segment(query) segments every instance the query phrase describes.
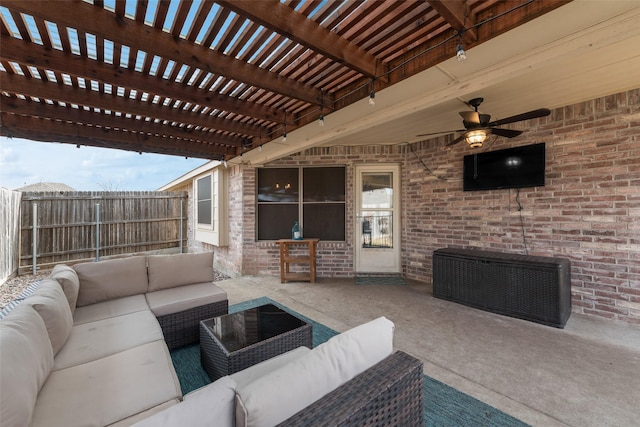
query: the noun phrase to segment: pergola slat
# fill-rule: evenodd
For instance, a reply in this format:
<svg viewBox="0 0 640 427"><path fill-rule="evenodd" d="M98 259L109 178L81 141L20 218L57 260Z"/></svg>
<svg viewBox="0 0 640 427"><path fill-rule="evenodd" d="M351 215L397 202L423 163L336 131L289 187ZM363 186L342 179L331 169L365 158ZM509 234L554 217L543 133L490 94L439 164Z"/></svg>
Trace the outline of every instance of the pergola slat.
<svg viewBox="0 0 640 427"><path fill-rule="evenodd" d="M489 0L386 0L374 1L352 0L217 0L179 0L94 2L68 0L63 8L57 1L28 0L3 0L0 10L0 112L9 114L23 126L27 123L50 124L42 117L48 115L59 142L82 143L82 138L73 133L80 130L90 143L100 146L182 155L191 149L206 158L235 157L247 148L275 140L282 133L286 116L287 132L317 120L321 108L326 115L359 101L372 89L381 90L453 57L460 36L467 50L571 1ZM13 132L38 140L54 140L43 131L16 127ZM130 135L152 135L140 145ZM188 141L178 149L166 141ZM1 124L0 132L10 134L6 124ZM94 132L108 130L108 138ZM67 124L72 129L67 133L60 129Z"/></svg>
<svg viewBox="0 0 640 427"><path fill-rule="evenodd" d="M29 79L19 76L10 76L3 72L0 76L0 86L4 88L11 93L58 100L69 103L139 115L186 123L190 123L215 129L236 133L247 136L259 136L264 131L259 127L232 121L228 121L176 108L169 109L159 105L138 101L139 91L134 101L128 97L120 97L100 94L94 91L39 81L35 79Z"/></svg>

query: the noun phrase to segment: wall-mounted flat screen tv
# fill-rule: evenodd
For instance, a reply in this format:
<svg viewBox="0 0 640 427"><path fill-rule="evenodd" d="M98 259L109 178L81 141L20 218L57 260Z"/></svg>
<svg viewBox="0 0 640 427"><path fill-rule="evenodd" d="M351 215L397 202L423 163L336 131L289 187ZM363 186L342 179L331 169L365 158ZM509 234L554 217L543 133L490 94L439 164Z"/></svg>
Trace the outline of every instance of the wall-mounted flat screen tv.
<svg viewBox="0 0 640 427"><path fill-rule="evenodd" d="M476 154L466 155L464 159L463 182L463 191L469 191L545 186L545 142L524 146Z"/></svg>

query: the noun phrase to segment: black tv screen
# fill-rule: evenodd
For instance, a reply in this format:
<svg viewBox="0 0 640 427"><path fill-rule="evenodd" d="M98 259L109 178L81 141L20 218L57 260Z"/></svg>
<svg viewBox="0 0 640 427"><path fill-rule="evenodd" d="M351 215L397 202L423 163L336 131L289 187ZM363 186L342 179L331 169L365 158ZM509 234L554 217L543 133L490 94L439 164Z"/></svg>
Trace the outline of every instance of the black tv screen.
<svg viewBox="0 0 640 427"><path fill-rule="evenodd" d="M539 143L530 145L464 156L463 185L463 191L469 191L545 186L545 143Z"/></svg>

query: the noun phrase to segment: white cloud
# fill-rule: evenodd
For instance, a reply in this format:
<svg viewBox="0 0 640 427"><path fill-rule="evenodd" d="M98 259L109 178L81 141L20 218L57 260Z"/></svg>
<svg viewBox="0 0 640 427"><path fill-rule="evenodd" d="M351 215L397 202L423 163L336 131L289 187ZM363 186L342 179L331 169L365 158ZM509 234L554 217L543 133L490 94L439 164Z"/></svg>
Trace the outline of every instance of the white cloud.
<svg viewBox="0 0 640 427"><path fill-rule="evenodd" d="M80 191L99 191L108 190L131 191L152 191L206 162L206 159L186 159L182 157L143 153L142 155L132 152L84 146L78 149L74 145L66 144L35 142L21 139L0 137L0 186L12 189L40 182L57 182L66 184Z"/></svg>

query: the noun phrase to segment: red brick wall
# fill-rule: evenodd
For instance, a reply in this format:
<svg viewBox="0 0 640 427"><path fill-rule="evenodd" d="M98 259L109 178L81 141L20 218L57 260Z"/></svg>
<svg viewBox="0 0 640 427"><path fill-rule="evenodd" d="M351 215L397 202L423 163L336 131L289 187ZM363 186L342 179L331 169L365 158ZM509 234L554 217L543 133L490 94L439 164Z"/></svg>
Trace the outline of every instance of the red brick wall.
<svg viewBox="0 0 640 427"><path fill-rule="evenodd" d="M528 131L515 139L498 138L488 141L482 151L546 141L546 186L517 190L462 192L462 157L471 152L463 143L446 148L444 137L410 145L314 148L269 164L269 166L298 165L345 165L347 169L347 242L320 242L318 254L318 276L323 277L353 277L353 201L354 165L376 162L400 163L402 167L403 217L402 253L403 273L407 278L430 282L432 251L444 247L477 248L515 253L569 258L572 263L573 311L640 324L640 90L634 90L553 110L551 116L514 125ZM216 259L226 258L228 266L243 274L279 275L278 249L274 242L255 242L255 169L236 167L230 176L230 245L228 249L217 249Z"/></svg>

